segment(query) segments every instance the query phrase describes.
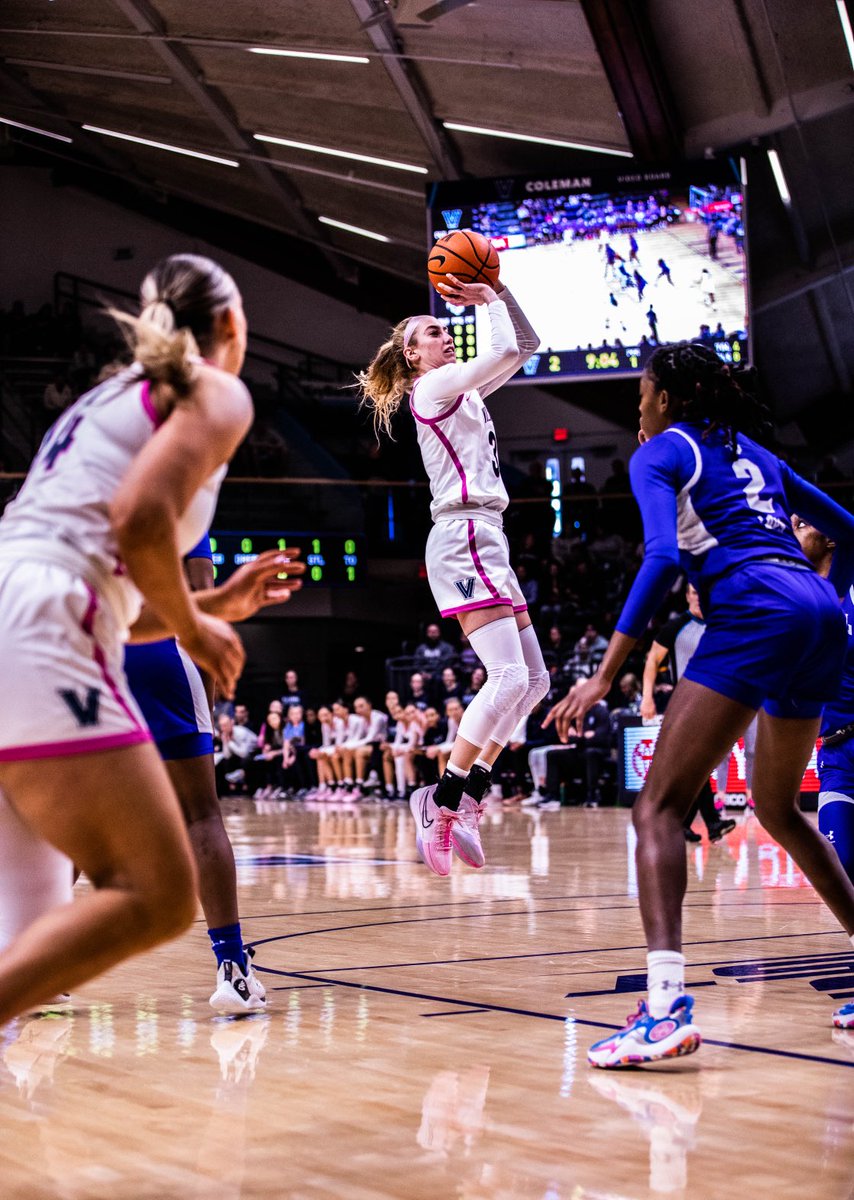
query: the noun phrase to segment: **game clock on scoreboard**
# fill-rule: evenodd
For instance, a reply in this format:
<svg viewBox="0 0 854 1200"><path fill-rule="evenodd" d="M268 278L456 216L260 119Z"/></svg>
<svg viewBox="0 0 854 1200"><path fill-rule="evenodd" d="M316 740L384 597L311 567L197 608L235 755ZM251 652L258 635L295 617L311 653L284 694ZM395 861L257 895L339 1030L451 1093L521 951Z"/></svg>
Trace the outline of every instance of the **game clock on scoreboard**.
<svg viewBox="0 0 854 1200"><path fill-rule="evenodd" d="M361 537L346 534L312 533L293 533L278 531L212 531L210 537L216 583L221 583L243 564L252 561L265 550L299 548L306 571L302 578L303 587L354 587L362 584L363 556Z"/></svg>

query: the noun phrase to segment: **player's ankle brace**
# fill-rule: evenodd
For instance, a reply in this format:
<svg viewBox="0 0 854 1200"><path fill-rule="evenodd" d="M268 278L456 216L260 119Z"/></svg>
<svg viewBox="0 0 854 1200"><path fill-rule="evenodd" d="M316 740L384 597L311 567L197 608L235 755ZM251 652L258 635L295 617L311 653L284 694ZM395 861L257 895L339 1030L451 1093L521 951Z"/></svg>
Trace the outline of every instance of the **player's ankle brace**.
<svg viewBox="0 0 854 1200"><path fill-rule="evenodd" d="M465 782L464 792L478 802L482 801L491 783L491 772L478 765L473 765Z"/></svg>
<svg viewBox="0 0 854 1200"><path fill-rule="evenodd" d="M464 791L466 787L466 779L446 770L440 780L433 798L435 804L453 811L457 810Z"/></svg>

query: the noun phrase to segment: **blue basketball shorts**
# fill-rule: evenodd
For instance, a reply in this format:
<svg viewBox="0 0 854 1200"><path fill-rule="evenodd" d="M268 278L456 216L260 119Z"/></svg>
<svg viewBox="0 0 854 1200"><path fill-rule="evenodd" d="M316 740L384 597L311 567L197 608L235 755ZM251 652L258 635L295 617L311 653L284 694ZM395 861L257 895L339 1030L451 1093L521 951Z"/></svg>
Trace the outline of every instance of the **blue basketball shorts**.
<svg viewBox="0 0 854 1200"><path fill-rule="evenodd" d="M162 758L166 760L189 759L213 753L213 742L211 716L207 698L199 670L173 638L152 643L129 645L125 648L125 673L132 693L147 722Z"/></svg>
<svg viewBox="0 0 854 1200"><path fill-rule="evenodd" d="M683 676L753 709L764 707L770 716L805 719L820 716L823 705L837 696L847 643L846 623L832 585L813 572L765 562L752 562L713 584L703 602L707 628Z"/></svg>

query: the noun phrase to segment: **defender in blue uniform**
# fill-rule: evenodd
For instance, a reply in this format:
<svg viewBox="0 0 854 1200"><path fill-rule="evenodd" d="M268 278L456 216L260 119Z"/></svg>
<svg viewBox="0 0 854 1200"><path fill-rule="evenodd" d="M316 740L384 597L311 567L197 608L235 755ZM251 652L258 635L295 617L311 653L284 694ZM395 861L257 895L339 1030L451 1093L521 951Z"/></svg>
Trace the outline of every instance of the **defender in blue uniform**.
<svg viewBox="0 0 854 1200"><path fill-rule="evenodd" d="M640 449L631 462L631 483L644 523L645 557L596 676L577 685L550 713L562 738L612 686L615 676L681 570L699 590L708 629L670 700L646 785L634 808L640 905L648 946L648 1000L624 1029L590 1047L590 1065L615 1067L691 1053L700 1046L701 1036L692 1018L693 999L684 994L684 957L681 952L681 908L687 882L682 820L704 781L761 708L754 773L756 812L765 827L792 857L854 941L854 888L834 850L797 808L800 784L818 732L822 706L838 694L847 630L833 587L812 569L791 529L790 514L796 511L848 551L854 548L854 517L791 470L747 433L770 425L743 372L725 365L707 346L683 343L657 349L647 365L640 383ZM846 1021L845 1006L833 1015L836 1025Z"/></svg>
<svg viewBox="0 0 854 1200"><path fill-rule="evenodd" d="M211 699L199 669L174 639L125 646L125 672L132 692L141 709L172 780L183 811L198 870L200 898L217 964L217 983L209 1003L218 1013L236 1015L265 1009L265 990L251 967L243 943L239 920L234 855L220 811L214 771ZM184 559L190 589L196 591L214 586L210 540L207 535Z"/></svg>

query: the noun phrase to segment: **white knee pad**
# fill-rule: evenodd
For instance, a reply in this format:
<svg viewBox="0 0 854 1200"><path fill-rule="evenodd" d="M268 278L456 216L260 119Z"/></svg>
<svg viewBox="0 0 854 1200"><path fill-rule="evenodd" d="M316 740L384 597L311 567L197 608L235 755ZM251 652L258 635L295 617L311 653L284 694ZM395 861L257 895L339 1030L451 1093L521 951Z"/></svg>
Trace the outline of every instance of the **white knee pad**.
<svg viewBox="0 0 854 1200"><path fill-rule="evenodd" d="M523 702L529 714L548 694L551 687L551 677L546 669L541 672L529 672L528 687Z"/></svg>

